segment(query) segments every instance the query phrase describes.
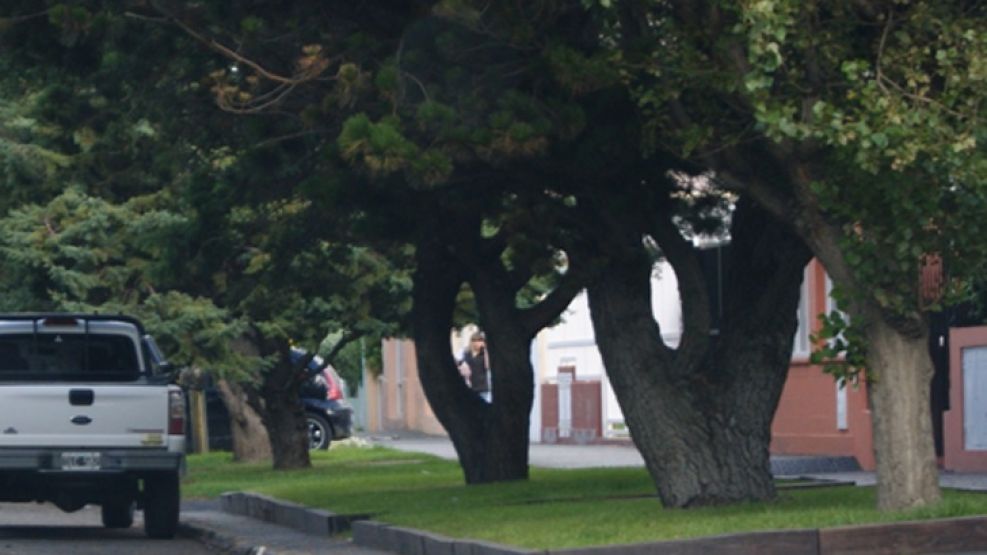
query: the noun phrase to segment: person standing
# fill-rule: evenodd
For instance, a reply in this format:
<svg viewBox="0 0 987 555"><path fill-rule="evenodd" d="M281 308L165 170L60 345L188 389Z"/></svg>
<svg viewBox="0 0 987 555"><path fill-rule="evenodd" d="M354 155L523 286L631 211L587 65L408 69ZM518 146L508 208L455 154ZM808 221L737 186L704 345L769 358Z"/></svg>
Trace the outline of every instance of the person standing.
<svg viewBox="0 0 987 555"><path fill-rule="evenodd" d="M459 362L458 367L460 372L472 390L482 397L488 404L492 399L488 352L485 347L485 334L479 331L472 334L469 346L465 350Z"/></svg>

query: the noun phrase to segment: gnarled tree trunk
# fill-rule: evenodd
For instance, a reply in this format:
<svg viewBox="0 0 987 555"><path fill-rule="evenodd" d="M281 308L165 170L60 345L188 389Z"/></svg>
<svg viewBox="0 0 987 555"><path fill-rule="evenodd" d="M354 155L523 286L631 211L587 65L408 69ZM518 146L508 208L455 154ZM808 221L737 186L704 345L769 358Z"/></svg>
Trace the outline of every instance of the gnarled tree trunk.
<svg viewBox="0 0 987 555"><path fill-rule="evenodd" d="M434 241L426 240L419 243L413 296L414 302L412 314L418 365L424 391L433 411L448 433L455 447L466 483L472 484L528 478L528 418L533 400L533 375L527 357L530 344L517 345L517 339L499 337L495 332L488 333L493 381L493 402L489 404L468 388L457 370L450 347L453 309L463 279L457 270L458 263L443 246Z"/></svg>
<svg viewBox="0 0 987 555"><path fill-rule="evenodd" d="M237 341L234 347L238 352L250 356L260 356L278 353L278 362L274 367L264 371L258 385L246 384L240 385L246 401L259 417L268 437L274 469L282 470L308 468L311 464L308 448L308 434L306 417L299 393L303 377L300 370L294 367L288 356L288 345L267 342L255 331L249 336Z"/></svg>
<svg viewBox="0 0 987 555"><path fill-rule="evenodd" d="M652 260L643 249L611 249L606 273L589 287L589 298L596 338L611 382L634 440L665 506L683 507L773 498L775 494L769 459L770 427L790 364L802 272L810 257L804 245L760 212L748 214L749 206L738 208L723 285L723 321L711 320L705 279L717 279L699 272L694 253L671 228L656 237L678 275L683 305L684 333L678 349L666 347L651 311L650 290Z"/></svg>
<svg viewBox="0 0 987 555"><path fill-rule="evenodd" d="M250 406L247 401L247 394L239 384L225 380L218 380L216 386L229 415L233 452L233 460L239 462L256 462L272 460L271 448L267 432L259 416Z"/></svg>
<svg viewBox="0 0 987 555"><path fill-rule="evenodd" d="M311 464L308 447L308 437L307 422L303 406L299 396L299 383L298 372L290 362L284 362L265 373L263 383L258 392L261 403L256 407L269 437L274 469L279 470L309 468Z"/></svg>
<svg viewBox="0 0 987 555"><path fill-rule="evenodd" d="M420 379L431 407L453 441L468 484L528 479L529 416L534 400L534 373L530 358L530 349L534 336L560 314L582 287L584 278L581 272L569 271L551 292L527 308L518 308L517 294L536 270L519 262L509 270L501 260L508 243L503 236L495 240L484 237L480 208L473 210L458 210L436 220L437 228L419 238L416 248L416 271L414 276L412 317ZM488 403L468 388L456 368L450 346L450 336L456 299L461 287L468 282L474 294L481 326L485 328L492 383L492 402Z"/></svg>

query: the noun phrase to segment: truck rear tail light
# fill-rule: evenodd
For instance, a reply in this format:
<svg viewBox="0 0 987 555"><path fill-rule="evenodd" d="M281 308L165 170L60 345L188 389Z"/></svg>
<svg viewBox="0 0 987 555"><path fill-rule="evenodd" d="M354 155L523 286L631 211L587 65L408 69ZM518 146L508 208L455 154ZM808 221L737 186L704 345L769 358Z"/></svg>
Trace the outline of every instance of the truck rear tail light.
<svg viewBox="0 0 987 555"><path fill-rule="evenodd" d="M168 435L184 435L185 429L185 399L182 391L169 391L168 416Z"/></svg>

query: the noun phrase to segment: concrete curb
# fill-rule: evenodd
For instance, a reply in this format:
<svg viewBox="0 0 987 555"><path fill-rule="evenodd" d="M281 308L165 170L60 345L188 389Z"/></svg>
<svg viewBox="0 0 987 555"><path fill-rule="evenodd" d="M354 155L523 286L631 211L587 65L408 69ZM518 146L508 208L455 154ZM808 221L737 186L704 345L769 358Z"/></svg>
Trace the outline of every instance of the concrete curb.
<svg viewBox="0 0 987 555"><path fill-rule="evenodd" d="M567 549L532 550L475 540L450 538L422 531L393 526L380 522L367 520L353 523L353 542L357 545L405 555L824 555L863 554L940 553L980 551L987 545L987 517L964 517L957 518L842 527L837 528L785 530L732 534L694 539Z"/></svg>
<svg viewBox="0 0 987 555"><path fill-rule="evenodd" d="M354 544L404 555L544 555L548 552L542 550L532 550L478 540L458 539L413 529L393 526L377 521L365 520L352 523L353 539Z"/></svg>
<svg viewBox="0 0 987 555"><path fill-rule="evenodd" d="M352 530L355 545L403 555L740 555L790 555L830 555L854 553L885 554L936 552L941 553L978 551L987 546L987 517L980 516L817 529L782 530L732 534L692 539L568 549L533 550L478 540L455 538L371 520L368 515L343 515L304 506L249 492L222 493L220 506L223 511L254 518L322 537ZM182 523L182 531L210 545L231 553L250 555L257 553L257 547L238 543L235 539L198 526Z"/></svg>
<svg viewBox="0 0 987 555"><path fill-rule="evenodd" d="M227 492L220 495L220 508L225 512L246 516L297 530L309 534L321 536L333 536L350 530L353 522L370 518L370 515L362 514L343 515L320 509L316 509L251 492Z"/></svg>
<svg viewBox="0 0 987 555"><path fill-rule="evenodd" d="M261 553L268 555L277 555L275 551L268 547L242 542L232 535L221 533L206 527L193 523L179 522L178 535L198 541L210 548L225 554L234 555L254 555Z"/></svg>

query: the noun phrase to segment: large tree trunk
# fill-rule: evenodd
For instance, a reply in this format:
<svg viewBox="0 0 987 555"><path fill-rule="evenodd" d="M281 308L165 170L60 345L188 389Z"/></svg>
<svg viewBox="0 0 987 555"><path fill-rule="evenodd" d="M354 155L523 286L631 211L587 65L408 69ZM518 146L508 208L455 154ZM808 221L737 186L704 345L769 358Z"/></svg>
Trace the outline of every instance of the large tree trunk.
<svg viewBox="0 0 987 555"><path fill-rule="evenodd" d="M467 484L528 479L529 420L534 398L534 373L530 358L530 347L535 334L558 317L585 284L584 268L570 267L552 291L530 306L519 309L517 298L520 290L534 275L536 263L518 262L509 269L501 259L509 243L505 237L484 238L481 210L457 210L436 220L437 228L419 238L416 250L416 271L414 277L412 315L420 378L433 411L453 440ZM461 287L468 282L474 294L481 326L485 328L492 381L492 402L488 403L468 388L456 368L450 346L450 334L456 300Z"/></svg>
<svg viewBox="0 0 987 555"><path fill-rule="evenodd" d="M299 381L296 370L288 361L281 364L267 372L264 377L264 382L259 392L262 408L258 411L269 437L273 461L273 468L277 470L299 469L311 467L308 445L308 435L307 422L303 406L299 396Z"/></svg>
<svg viewBox="0 0 987 555"><path fill-rule="evenodd" d="M233 460L239 462L256 462L272 460L271 448L267 432L260 417L250 406L247 401L247 394L240 385L226 380L220 380L215 384L229 415L233 452Z"/></svg>
<svg viewBox="0 0 987 555"><path fill-rule="evenodd" d="M928 349L928 327L919 327L913 334L905 334L878 317L867 323L868 367L873 382L869 384L869 393L872 406L872 419L875 457L877 465L877 501L879 510L902 510L938 502L941 498L936 465L929 397L931 380L934 372Z"/></svg>
<svg viewBox="0 0 987 555"><path fill-rule="evenodd" d="M454 304L463 279L457 271L458 263L443 246L426 238L417 247L417 268L414 280L412 319L419 371L424 391L433 411L448 433L456 449L466 482L472 484L524 479L528 478L528 419L533 400L533 375L527 355L530 345L509 334L502 335L490 329L488 334L493 380L493 403L489 404L468 388L457 370L450 346L450 336Z"/></svg>
<svg viewBox="0 0 987 555"><path fill-rule="evenodd" d="M725 278L723 318L718 329L709 317L709 303L703 298L708 291L682 243L667 235L662 244L679 278L685 333L677 350L665 346L651 311L650 292L651 260L643 250L611 249L607 272L588 288L595 334L611 382L629 428L664 505L682 507L773 498L775 493L769 458L770 428L789 366L803 268L810 258L806 247L772 223L756 222L740 213L741 225L736 225Z"/></svg>
<svg viewBox="0 0 987 555"><path fill-rule="evenodd" d="M299 394L302 378L299 372L292 364L287 354L289 345L265 341L256 330L234 342L234 349L245 356L258 357L278 353L279 361L274 367L264 371L258 385L242 384L241 388L244 399L260 418L268 439L274 469L282 470L308 468L311 464L308 448L308 434L306 417Z"/></svg>
<svg viewBox="0 0 987 555"><path fill-rule="evenodd" d="M304 412L299 401L295 399L293 403L284 400L281 406L273 405L269 399L265 401L271 407L262 418L270 440L274 470L302 469L311 467L307 437L307 424Z"/></svg>

